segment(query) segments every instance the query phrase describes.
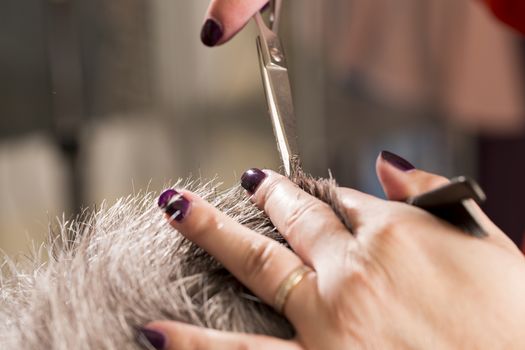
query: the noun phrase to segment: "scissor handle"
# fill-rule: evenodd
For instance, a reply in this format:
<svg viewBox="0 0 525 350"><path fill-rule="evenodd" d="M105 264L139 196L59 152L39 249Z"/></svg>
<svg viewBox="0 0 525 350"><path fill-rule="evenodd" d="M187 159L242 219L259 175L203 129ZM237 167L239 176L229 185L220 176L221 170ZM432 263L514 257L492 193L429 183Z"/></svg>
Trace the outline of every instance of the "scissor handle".
<svg viewBox="0 0 525 350"><path fill-rule="evenodd" d="M277 34L280 21L280 17L282 2L282 0L270 0L270 28L275 34L276 32Z"/></svg>
<svg viewBox="0 0 525 350"><path fill-rule="evenodd" d="M280 21L280 17L282 2L282 0L269 0L266 6L260 11L256 13L254 17L260 16L262 20L262 14L266 12L268 13L267 19L267 22L263 21L264 27L271 31L275 34L277 34Z"/></svg>
<svg viewBox="0 0 525 350"><path fill-rule="evenodd" d="M487 236L487 233L478 219L476 212L468 200L471 199L480 204L485 201L486 197L482 189L474 180L462 176L451 179L450 183L433 190L407 199L407 203L423 209L444 220L460 228L467 233L480 238Z"/></svg>

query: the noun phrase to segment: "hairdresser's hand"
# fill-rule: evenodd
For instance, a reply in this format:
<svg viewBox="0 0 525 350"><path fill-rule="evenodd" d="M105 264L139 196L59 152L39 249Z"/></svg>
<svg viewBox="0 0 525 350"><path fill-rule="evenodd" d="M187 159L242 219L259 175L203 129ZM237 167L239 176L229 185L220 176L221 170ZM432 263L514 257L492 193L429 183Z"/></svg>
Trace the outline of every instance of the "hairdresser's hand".
<svg viewBox="0 0 525 350"><path fill-rule="evenodd" d="M208 46L214 46L222 44L229 40L246 25L250 18L268 2L268 0L212 0L206 13L205 20L201 33L201 39L204 44Z"/></svg>
<svg viewBox="0 0 525 350"><path fill-rule="evenodd" d="M284 307L284 313L297 330L297 338L288 341L262 336L221 332L169 321L154 322L146 326L164 335L158 339L158 348L171 349L278 349L286 350L367 349L443 349L447 348L478 349L525 348L525 263L521 253L491 221L477 208L477 213L490 236L483 239L471 237L420 209L398 202L382 200L348 188L339 188L339 194L354 228L353 233L348 232L328 206L301 190L283 176L271 171L256 171L243 177L243 186L253 193L252 200L268 214L272 221L294 249L295 253L237 223L194 194L187 192L169 211L178 221L171 222L173 226L217 258L240 280L265 302L272 305L279 286L293 270L304 264L313 269L291 291ZM389 198L401 199L429 190L446 182L444 178L413 169L408 162L384 152L377 160L378 174Z"/></svg>

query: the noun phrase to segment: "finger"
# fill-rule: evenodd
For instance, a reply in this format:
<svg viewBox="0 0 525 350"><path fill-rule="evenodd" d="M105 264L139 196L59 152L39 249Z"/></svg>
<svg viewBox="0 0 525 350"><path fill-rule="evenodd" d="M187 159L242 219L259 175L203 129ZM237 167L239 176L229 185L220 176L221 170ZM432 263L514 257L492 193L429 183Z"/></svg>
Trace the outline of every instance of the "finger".
<svg viewBox="0 0 525 350"><path fill-rule="evenodd" d="M250 18L266 4L269 0L212 0L208 8L205 21L201 33L201 39L204 44L208 46L213 46L223 44L229 40L246 25Z"/></svg>
<svg viewBox="0 0 525 350"><path fill-rule="evenodd" d="M383 150L378 157L376 163L376 171L379 179L388 198L392 200L406 200L407 198L419 195L445 185L450 182L447 178L431 173L416 169L409 162L394 154ZM468 205L473 211L483 227L490 232L495 233L497 237L502 238L506 247L510 242L506 235L492 222L474 201L469 201Z"/></svg>
<svg viewBox="0 0 525 350"><path fill-rule="evenodd" d="M141 336L151 344L155 349L176 350L203 350L207 349L214 350L261 350L265 349L288 350L302 350L303 348L295 341L289 341L267 336L228 332L224 332L195 326L172 321L157 321L149 324L141 330Z"/></svg>
<svg viewBox="0 0 525 350"><path fill-rule="evenodd" d="M294 250L308 265L313 266L319 271L319 264L327 258L332 257L336 248L346 245L353 237L333 211L329 205L305 192L287 178L270 170L251 169L243 175L242 181L243 185L250 192L254 192L252 199L258 207L264 210L280 233L289 243ZM249 181L249 176L258 177L258 185L256 189L249 185L254 181Z"/></svg>
<svg viewBox="0 0 525 350"><path fill-rule="evenodd" d="M396 200L401 201L405 200L409 197L415 196L442 186L450 182L447 178L419 170L407 161L396 155L387 151L382 151L378 157L376 163L376 171L386 196L391 200Z"/></svg>
<svg viewBox="0 0 525 350"><path fill-rule="evenodd" d="M299 257L291 251L270 238L256 233L232 219L198 196L188 191L180 191L181 194L173 190L166 190L159 199L159 206L164 209L170 219L171 225L179 231L187 238L201 247L217 259L235 276L266 303L273 305L275 296L281 282L294 270L304 264ZM294 289L294 293L290 293L290 299L296 294Z"/></svg>

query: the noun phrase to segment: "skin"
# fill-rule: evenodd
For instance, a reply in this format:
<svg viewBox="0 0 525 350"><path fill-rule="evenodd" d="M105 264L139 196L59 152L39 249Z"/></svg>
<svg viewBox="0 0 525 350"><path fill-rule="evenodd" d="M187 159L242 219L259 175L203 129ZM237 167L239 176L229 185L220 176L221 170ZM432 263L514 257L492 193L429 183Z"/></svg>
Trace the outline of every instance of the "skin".
<svg viewBox="0 0 525 350"><path fill-rule="evenodd" d="M297 338L288 341L262 336L221 332L169 321L151 322L147 327L163 333L168 340L167 349L280 349L284 350L315 349L437 349L450 348L489 349L522 348L525 344L522 332L525 326L525 261L518 249L483 213L475 204L471 203L489 236L483 239L474 238L420 209L392 200L387 201L347 188L339 188L339 194L355 229L349 233L328 206L304 192L284 177L269 170L264 170L267 175L251 199L259 208L263 209L293 248L293 252L239 224L193 193L182 192L191 202L190 214L180 223L173 221L171 225L222 262L232 273L266 303L272 304L279 284L298 266L305 264L313 269L291 292L284 308L284 313L297 330ZM445 178L419 170L401 171L379 157L377 161L377 172L388 198L398 200L424 192L446 183Z"/></svg>
<svg viewBox="0 0 525 350"><path fill-rule="evenodd" d="M283 312L297 330L297 338L287 341L264 336L222 332L169 321L152 322L146 326L162 333L167 337L167 349L275 349L280 350L349 349L417 349L440 348L497 349L524 348L525 342L521 332L525 325L525 261L518 249L489 219L474 202L470 204L489 236L483 239L477 239L419 209L397 202L440 186L447 182L445 178L419 170L403 172L378 157L377 174L389 201L385 201L348 188L340 188L339 193L355 230L348 232L328 206L305 193L285 178L269 170L265 171L268 175L251 198L258 207L264 210L295 251L290 251L242 226L190 192L182 192L193 204L190 213L181 223L169 222L173 227L221 261L233 274L265 302L272 304L278 287L290 272L303 263L313 269L290 293ZM217 45L228 42L267 1L263 0L212 0L206 15L219 23L224 33Z"/></svg>
<svg viewBox="0 0 525 350"><path fill-rule="evenodd" d="M223 37L218 41L217 45L224 44L243 28L253 15L266 4L269 0L211 0L205 18L212 18L220 24L223 30ZM514 28L525 35L525 26L523 23L523 11L525 7L519 0L482 0L492 11L494 15Z"/></svg>
<svg viewBox="0 0 525 350"><path fill-rule="evenodd" d="M262 8L268 1L266 0L254 0L250 1L242 0L212 0L209 6L205 16L206 19L211 18L220 24L223 31L223 35L216 45L220 45L228 41L244 27L254 14Z"/></svg>

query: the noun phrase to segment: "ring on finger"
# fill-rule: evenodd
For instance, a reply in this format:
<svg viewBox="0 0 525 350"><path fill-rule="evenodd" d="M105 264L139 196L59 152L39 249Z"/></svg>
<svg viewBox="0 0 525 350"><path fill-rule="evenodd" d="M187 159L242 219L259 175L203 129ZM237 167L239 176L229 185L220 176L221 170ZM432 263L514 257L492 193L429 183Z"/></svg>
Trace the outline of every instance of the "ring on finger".
<svg viewBox="0 0 525 350"><path fill-rule="evenodd" d="M295 287L302 281L306 274L313 271L311 268L305 265L301 265L292 271L281 283L278 288L274 301L274 307L279 313L283 313L284 307L287 300L290 294Z"/></svg>

